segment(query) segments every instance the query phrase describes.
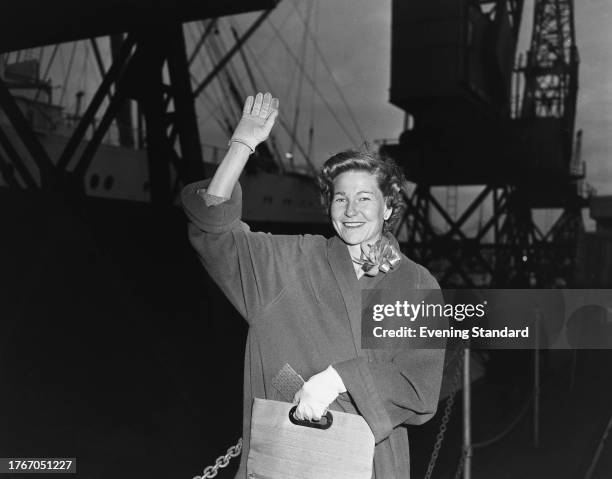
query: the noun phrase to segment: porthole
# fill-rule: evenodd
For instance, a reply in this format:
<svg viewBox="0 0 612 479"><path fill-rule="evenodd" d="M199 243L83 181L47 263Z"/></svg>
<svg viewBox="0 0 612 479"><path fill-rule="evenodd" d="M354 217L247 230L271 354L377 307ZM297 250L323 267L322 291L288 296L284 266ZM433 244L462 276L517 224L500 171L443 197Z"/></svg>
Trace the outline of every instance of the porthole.
<svg viewBox="0 0 612 479"><path fill-rule="evenodd" d="M93 174L90 178L89 185L91 189L95 189L99 186L100 180L100 178L98 174Z"/></svg>

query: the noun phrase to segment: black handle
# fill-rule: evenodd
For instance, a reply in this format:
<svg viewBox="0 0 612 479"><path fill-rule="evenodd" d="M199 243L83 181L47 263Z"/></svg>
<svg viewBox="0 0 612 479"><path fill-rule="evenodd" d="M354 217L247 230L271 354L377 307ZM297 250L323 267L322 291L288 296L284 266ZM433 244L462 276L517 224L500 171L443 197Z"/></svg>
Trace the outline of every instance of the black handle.
<svg viewBox="0 0 612 479"><path fill-rule="evenodd" d="M333 420L333 416L329 410L322 416L320 420L302 420L295 417L294 414L297 408L297 405L293 406L289 412L289 419L292 423L296 425L308 427L325 430L331 427Z"/></svg>

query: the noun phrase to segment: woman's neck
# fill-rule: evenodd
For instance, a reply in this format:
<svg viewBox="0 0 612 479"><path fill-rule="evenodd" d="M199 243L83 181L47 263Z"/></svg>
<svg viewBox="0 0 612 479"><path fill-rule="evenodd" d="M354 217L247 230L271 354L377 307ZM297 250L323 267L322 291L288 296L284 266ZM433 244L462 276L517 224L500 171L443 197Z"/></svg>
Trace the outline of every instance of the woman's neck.
<svg viewBox="0 0 612 479"><path fill-rule="evenodd" d="M357 244L358 245L347 245L347 246L349 253L353 259L360 259L361 257L361 245Z"/></svg>

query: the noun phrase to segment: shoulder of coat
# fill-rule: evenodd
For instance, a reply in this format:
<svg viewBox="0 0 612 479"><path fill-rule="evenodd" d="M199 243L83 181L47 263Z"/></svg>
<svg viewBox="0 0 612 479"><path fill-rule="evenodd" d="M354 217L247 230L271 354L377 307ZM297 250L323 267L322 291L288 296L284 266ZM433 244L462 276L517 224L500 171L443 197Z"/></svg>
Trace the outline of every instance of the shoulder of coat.
<svg viewBox="0 0 612 479"><path fill-rule="evenodd" d="M324 236L318 235L304 234L306 235L301 235L301 247L303 251L307 252L325 249L329 241Z"/></svg>
<svg viewBox="0 0 612 479"><path fill-rule="evenodd" d="M429 270L425 267L401 253L401 260L400 267L398 271L410 278L421 288L430 289L438 289L439 287L437 281Z"/></svg>

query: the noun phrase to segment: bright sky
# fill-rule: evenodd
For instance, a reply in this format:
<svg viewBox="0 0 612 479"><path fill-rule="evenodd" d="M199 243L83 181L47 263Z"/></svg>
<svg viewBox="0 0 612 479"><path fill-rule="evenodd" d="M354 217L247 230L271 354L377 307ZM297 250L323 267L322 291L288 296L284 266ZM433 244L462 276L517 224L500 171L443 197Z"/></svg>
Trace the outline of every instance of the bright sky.
<svg viewBox="0 0 612 479"><path fill-rule="evenodd" d="M316 11L312 14L317 20L310 25L335 80L336 86L320 59L313 68L313 47L311 42L307 48L305 70L322 95L316 94L312 104L312 87L307 78L303 79L300 135L305 148L311 111L315 120L314 157L319 165L333 153L351 146L358 146L365 140L371 141L383 138L398 138L403 122L403 112L388 103L388 93L390 73L390 1L352 0L317 1ZM293 123L297 86L296 64L287 53L281 41L276 38L273 27L266 21L250 41L250 48L263 59L260 64L273 84L274 93L281 100L281 112L289 124ZM285 41L299 58L304 26L294 7L297 3L303 18L310 1L282 0L269 20L281 33ZM242 15L236 19L244 31L257 15ZM354 124L338 92L338 87L346 99L363 135ZM326 105L326 101L345 128L346 134ZM203 125L212 138L216 135L214 127L207 130L207 125Z"/></svg>
<svg viewBox="0 0 612 479"><path fill-rule="evenodd" d="M584 130L582 157L587 166L587 179L597 190L599 194L612 194L612 27L612 3L608 0L576 0L575 13L577 42L581 60L577 127Z"/></svg>

